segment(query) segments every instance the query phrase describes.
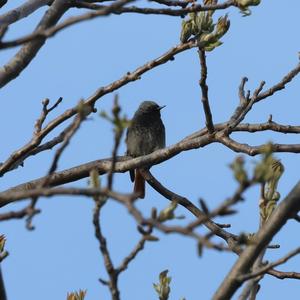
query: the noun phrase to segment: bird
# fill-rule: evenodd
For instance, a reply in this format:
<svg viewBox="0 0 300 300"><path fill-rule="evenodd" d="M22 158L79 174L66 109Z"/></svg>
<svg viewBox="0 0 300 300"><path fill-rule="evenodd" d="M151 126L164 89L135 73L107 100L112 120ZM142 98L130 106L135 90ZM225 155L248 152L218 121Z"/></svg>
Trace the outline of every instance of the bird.
<svg viewBox="0 0 300 300"><path fill-rule="evenodd" d="M126 137L126 142L127 148L126 155L133 157L137 157L149 154L159 149L164 148L166 139L165 134L165 127L162 121L160 110L166 106L159 106L155 101L145 101L140 104L133 117L127 130ZM139 198L145 198L145 180L138 169L134 170L130 170L130 175L131 181L134 181L134 188L133 192L138 195Z"/></svg>

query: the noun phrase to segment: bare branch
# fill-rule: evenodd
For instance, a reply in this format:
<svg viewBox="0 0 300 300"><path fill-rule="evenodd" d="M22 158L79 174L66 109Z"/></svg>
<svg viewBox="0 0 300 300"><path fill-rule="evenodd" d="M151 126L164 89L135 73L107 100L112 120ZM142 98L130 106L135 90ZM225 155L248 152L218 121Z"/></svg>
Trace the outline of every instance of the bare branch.
<svg viewBox="0 0 300 300"><path fill-rule="evenodd" d="M49 4L50 0L27 0L27 1L18 7L1 15L0 16L0 26L5 25L3 24L8 25L27 17L41 7Z"/></svg>
<svg viewBox="0 0 300 300"><path fill-rule="evenodd" d="M112 260L109 251L107 247L107 242L102 232L100 221L100 212L105 200L106 199L104 199L100 197L99 198L96 202L95 200L95 206L93 216L93 222L95 229L95 235L97 239L99 242L99 248L102 254L104 261L104 263L105 267L110 279L108 283L109 288L112 296L112 300L119 300L120 298L120 294L117 283L118 279L118 275L115 268L114 268Z"/></svg>
<svg viewBox="0 0 300 300"><path fill-rule="evenodd" d="M233 130L233 132L242 132L253 133L261 131L266 131L268 130L287 134L290 133L296 133L294 134L300 133L300 126L285 125L277 123L271 120L267 121L268 122L254 124L244 123L237 125ZM202 129L188 136L183 141L187 140L200 137L208 133L207 127ZM221 131L227 127L228 123L224 123L214 124L216 131Z"/></svg>
<svg viewBox="0 0 300 300"><path fill-rule="evenodd" d="M165 8L155 8L139 7L133 6L127 7L123 7L116 10L112 13L118 14L127 13L152 14L160 15L177 16L183 17L186 15L193 12L206 11L217 10L221 10L226 9L232 6L236 6L235 1L233 0L229 0L219 4L209 5L194 4L188 7L179 9ZM83 3L77 0L74 5L75 7L82 8L87 8L95 10L102 9L106 6L100 5L92 4L84 2Z"/></svg>
<svg viewBox="0 0 300 300"><path fill-rule="evenodd" d="M0 68L0 87L2 87L15 78L23 71L32 60L40 49L44 44L46 39L42 37L37 39L29 42L21 48L15 56L6 64ZM43 30L52 26L58 22L58 21L67 10L69 7L68 1L62 0L54 0L52 4L43 17L36 29L37 30Z"/></svg>
<svg viewBox="0 0 300 300"><path fill-rule="evenodd" d="M300 209L300 181L297 184L284 200L278 205L268 220L256 234L255 243L248 245L246 249L241 253L240 257L226 277L221 285L216 292L213 298L215 300L230 299L241 284L238 277L248 272L256 259L261 252L270 242L276 233L278 232L291 216L291 212L297 213Z"/></svg>
<svg viewBox="0 0 300 300"><path fill-rule="evenodd" d="M31 212L29 212L28 206L18 211L13 211L5 213L0 214L0 221L6 221L14 219L21 219L33 213ZM40 211L39 209L35 209L34 214L36 214L40 213Z"/></svg>
<svg viewBox="0 0 300 300"><path fill-rule="evenodd" d="M215 234L223 239L228 243L231 249L235 241L238 237L226 231L217 225L206 216L202 211L186 198L179 195L169 190L165 187L153 177L149 170L142 169L142 174L146 181L158 192L166 198L171 201L176 201L180 205L184 207L197 217L202 219L205 226Z"/></svg>
<svg viewBox="0 0 300 300"><path fill-rule="evenodd" d="M29 142L21 148L12 153L8 159L0 166L0 176L5 173L1 173L1 169L3 170L7 169L10 170L14 169L23 164L24 160L29 156L34 155L34 151L37 150L36 146L38 146L42 140L43 134L42 126L48 115L53 109L57 107L62 100L62 98L59 98L52 107L48 108L49 102L49 98L42 101L43 108L40 117L36 121L34 126L35 130L33 136ZM63 133L62 140L65 136L66 132ZM69 127L66 128L69 130Z"/></svg>
<svg viewBox="0 0 300 300"><path fill-rule="evenodd" d="M224 131L226 135L230 134L236 126L242 122L247 114L252 108L253 106L257 101L257 99L265 83L263 80L258 87L253 93L253 95L249 100L248 97L245 100L243 95L242 93L242 98L240 98L240 104L235 111L230 120L227 127ZM244 85L246 81L245 78L242 81L240 88L240 95L241 93L241 89Z"/></svg>
<svg viewBox="0 0 300 300"><path fill-rule="evenodd" d="M93 106L98 99L107 94L112 92L129 83L137 80L141 78L141 75L152 69L169 61L174 60L174 56L179 53L196 46L196 44L193 40L189 42L184 44L180 44L172 48L168 51L156 59L153 60L136 69L135 71L131 73L129 72L121 78L106 86L99 89L84 102L86 106L91 108L90 112L94 112ZM68 119L74 116L77 112L77 106L69 109L59 116L47 124L44 128L39 134L38 140L31 141L31 142L15 152L12 156L7 159L0 167L0 176L3 176L6 172L10 171L13 166L15 166L16 161L23 160L21 159L28 156L28 150L33 151L33 153L38 153L33 149L38 145L39 145L43 138L49 134L55 128Z"/></svg>
<svg viewBox="0 0 300 300"><path fill-rule="evenodd" d="M300 247L297 248L286 255L280 259L274 262L270 263L251 273L242 275L238 278L242 282L261 275L265 274L271 269L286 262L291 258L299 254L300 252Z"/></svg>
<svg viewBox="0 0 300 300"><path fill-rule="evenodd" d="M238 153L244 153L249 155L252 156L262 153L262 145L258 146L251 146L245 143L241 144L230 138L222 135L220 136L216 136L216 140L228 147L230 149ZM300 151L300 144L272 144L272 152L280 152L299 153Z"/></svg>
<svg viewBox="0 0 300 300"><path fill-rule="evenodd" d="M298 62L298 65L286 75L283 77L281 81L270 88L266 91L257 96L256 102L258 102L266 98L271 96L275 93L285 88L286 84L290 82L299 74L300 70L300 65Z"/></svg>
<svg viewBox="0 0 300 300"><path fill-rule="evenodd" d="M192 2L193 1L187 0L188 1L168 0L149 0L150 2L154 2L168 6L179 6L183 8L185 8L188 4Z"/></svg>
<svg viewBox="0 0 300 300"><path fill-rule="evenodd" d="M284 272L273 269L267 272L268 274L273 276L281 280L286 279L295 279L299 280L300 278L300 273L298 272Z"/></svg>
<svg viewBox="0 0 300 300"><path fill-rule="evenodd" d="M3 300L7 300L5 288L3 277L1 267L0 270L0 299Z"/></svg>
<svg viewBox="0 0 300 300"><path fill-rule="evenodd" d="M199 48L198 51L201 67L201 78L199 82L201 88L202 94L202 102L206 120L206 126L208 130L209 134L214 132L214 128L211 110L210 108L208 96L208 87L206 82L207 76L207 71L206 58L205 51Z"/></svg>
<svg viewBox="0 0 300 300"><path fill-rule="evenodd" d="M136 0L119 0L108 6L104 6L100 9L96 11L87 13L82 15L78 16L71 17L57 25L49 28L49 26L45 28L44 27L40 27L33 33L13 41L3 42L0 43L0 48L2 49L6 48L13 47L41 38L46 39L55 35L59 31L74 24L84 21L93 19L100 16L106 16L110 14L127 3L135 1Z"/></svg>
<svg viewBox="0 0 300 300"><path fill-rule="evenodd" d="M66 188L62 187L57 188L41 187L42 188L29 189L31 190L16 191L12 193L4 195L0 197L1 201L9 203L16 202L24 199L36 197L51 197L57 195L83 196L94 197L108 197L113 199L119 202L119 203L123 203L127 201L132 201L136 199L135 195L129 194L123 194L110 191L106 189L90 188L80 188L70 187ZM14 214L14 212L9 214Z"/></svg>
<svg viewBox="0 0 300 300"><path fill-rule="evenodd" d="M130 263L135 259L139 252L141 252L144 248L145 244L147 241L147 237L144 235L143 235L140 240L128 256L124 258L121 264L116 270L116 272L118 275L127 269ZM149 235L151 233L150 231Z"/></svg>

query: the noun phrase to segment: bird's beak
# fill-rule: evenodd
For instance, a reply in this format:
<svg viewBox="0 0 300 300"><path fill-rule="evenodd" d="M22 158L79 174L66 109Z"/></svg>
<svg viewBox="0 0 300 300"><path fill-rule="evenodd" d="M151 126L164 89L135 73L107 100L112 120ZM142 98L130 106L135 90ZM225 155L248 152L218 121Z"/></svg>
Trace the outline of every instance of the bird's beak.
<svg viewBox="0 0 300 300"><path fill-rule="evenodd" d="M160 106L158 110L159 110L159 111L165 107L167 106L165 105L161 106Z"/></svg>

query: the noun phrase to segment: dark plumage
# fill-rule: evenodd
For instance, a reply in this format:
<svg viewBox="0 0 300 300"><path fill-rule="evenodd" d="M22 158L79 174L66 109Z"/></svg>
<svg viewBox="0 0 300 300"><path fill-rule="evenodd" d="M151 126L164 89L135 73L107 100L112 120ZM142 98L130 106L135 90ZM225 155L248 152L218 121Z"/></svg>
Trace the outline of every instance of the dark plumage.
<svg viewBox="0 0 300 300"><path fill-rule="evenodd" d="M126 139L127 149L127 155L135 157L146 155L151 153L157 150L165 147L165 128L161 118L160 110L165 106L160 106L156 103L152 101L143 101L140 105L133 117L130 125L127 131ZM138 170L130 171L131 180L135 182L134 192L139 193L140 197L144 199L145 189L145 183L144 179L141 175Z"/></svg>

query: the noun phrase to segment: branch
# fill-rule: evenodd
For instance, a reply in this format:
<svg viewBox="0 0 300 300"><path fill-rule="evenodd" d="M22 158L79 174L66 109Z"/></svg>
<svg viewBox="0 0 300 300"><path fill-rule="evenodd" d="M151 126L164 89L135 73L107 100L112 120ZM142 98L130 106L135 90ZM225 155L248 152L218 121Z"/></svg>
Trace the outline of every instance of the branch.
<svg viewBox="0 0 300 300"><path fill-rule="evenodd" d="M125 157L127 156L118 157L115 167L115 172L125 172L131 169L139 168L156 165L173 157L184 151L201 148L216 141L216 140L206 134L195 138L186 138L174 145L156 151L148 155L135 158ZM97 169L100 175L107 173L111 167L111 159L109 158L93 161L68 169L54 173L49 182L49 186L56 186L71 182L88 177L91 170L93 169ZM226 137L220 138L218 136L217 141L221 142L228 146L231 149L238 152L243 152L253 156L262 153L263 150L262 145L260 146L251 147L245 144L240 144ZM4 197L10 193L18 191L34 189L46 178L44 177L27 182L11 188L0 193L0 207L7 204L5 201L1 201L1 197ZM290 145L272 144L273 152L291 152L300 153L300 145Z"/></svg>
<svg viewBox="0 0 300 300"><path fill-rule="evenodd" d="M284 272L273 269L267 272L268 274L273 276L277 278L282 280L285 279L300 279L300 273L298 272Z"/></svg>
<svg viewBox="0 0 300 300"><path fill-rule="evenodd" d="M230 134L235 127L243 121L247 114L252 108L253 106L257 101L259 94L262 90L265 83L263 80L258 87L254 92L252 97L250 99L246 99L246 101L241 101L241 103L231 118L226 129L224 130L225 134ZM243 85L243 81L242 80L241 86Z"/></svg>
<svg viewBox="0 0 300 300"><path fill-rule="evenodd" d="M193 2L189 0L185 1L171 0L149 0L150 2L154 2L168 6L179 6L183 8L184 8L190 3L188 2Z"/></svg>
<svg viewBox="0 0 300 300"><path fill-rule="evenodd" d="M36 147L40 144L43 138L43 133L42 126L48 115L51 111L57 107L62 100L61 96L54 104L52 107L48 108L49 103L49 99L42 100L42 111L40 116L36 121L34 126L35 130L31 139L28 143L21 148L11 154L9 158L3 163L1 164L0 168L0 176L3 176L4 173L1 173L1 170L5 170L3 172L7 169L12 170L23 164L24 160L30 156L35 154L34 153L37 149ZM64 131L63 137L61 135L62 140L63 140L67 131ZM70 125L66 128L69 130Z"/></svg>
<svg viewBox="0 0 300 300"><path fill-rule="evenodd" d="M241 144L230 138L222 135L220 136L216 136L216 140L235 152L240 153L244 153L249 155L252 156L262 153L262 146L264 145L255 146L251 146L245 143ZM300 151L300 144L272 144L272 152L282 152L295 153L299 153Z"/></svg>
<svg viewBox="0 0 300 300"><path fill-rule="evenodd" d="M268 245L276 233L278 232L291 216L291 212L296 213L300 210L300 181L297 184L283 201L279 204L270 217L270 218L258 232L256 235L255 243L248 245L246 249L241 254L239 258L214 295L213 300L230 299L242 283L237 279L242 275L249 271L254 262L263 249Z"/></svg>
<svg viewBox="0 0 300 300"><path fill-rule="evenodd" d="M147 242L147 236L143 234L140 240L135 247L128 256L124 258L122 263L121 264L116 270L116 272L118 275L127 269L130 263L135 259L139 252L143 250L146 242ZM151 233L150 231L149 234Z"/></svg>
<svg viewBox="0 0 300 300"><path fill-rule="evenodd" d="M161 15L176 16L184 17L186 15L193 12L206 11L219 10L223 10L236 5L234 0L228 0L223 3L211 5L207 5L195 4L189 7L179 9L163 8L156 8L138 7L134 6L128 7L123 7L112 12L116 14L128 13L151 14ZM74 6L80 8L86 8L96 10L104 8L106 6L93 4L87 2L83 2L79 1L74 1Z"/></svg>
<svg viewBox="0 0 300 300"><path fill-rule="evenodd" d="M169 190L165 187L153 177L149 170L143 169L141 172L147 183L151 185L155 190L166 198L171 201L176 201L180 205L184 207L188 210L195 216L202 219L204 225L216 235L220 237L226 241L231 249L235 251L233 246L238 237L226 231L209 219L207 217L204 213L191 202L186 198L179 195Z"/></svg>
<svg viewBox="0 0 300 300"><path fill-rule="evenodd" d="M233 249L223 246L225 245L213 243L209 240L209 236L204 237L193 231L193 229L188 225L184 227L180 226L168 226L162 223L157 216L156 208L152 209L152 214L151 218L144 218L141 212L134 206L132 201L128 201L124 203L127 207L128 211L135 219L140 225L150 227L150 229L155 228L164 233L167 234L175 233L194 238L198 243L198 244L206 246L207 248L214 249L220 251L230 251ZM146 231L145 234L150 235ZM211 221L209 220L206 218L207 221Z"/></svg>
<svg viewBox="0 0 300 300"><path fill-rule="evenodd" d="M189 13L194 12L216 10L225 9L231 6L235 6L234 0L229 0L221 4L209 5L203 6L199 4L186 8L179 9L143 8L133 6L131 7L122 7L128 3L136 0L120 0L108 6L92 4L87 2L78 1L74 1L73 6L81 8L88 8L96 11L86 13L82 15L78 16L71 17L65 21L57 25L50 28L41 28L33 33L12 41L2 42L0 44L0 48L4 49L5 48L14 47L28 42L36 39L41 38L45 39L55 35L59 31L65 28L83 21L90 20L100 16L105 16L112 13L116 14L127 13L153 14L175 16L184 16Z"/></svg>
<svg viewBox="0 0 300 300"><path fill-rule="evenodd" d="M263 80L258 87L253 93L252 97L250 97L250 92L249 90L246 97L244 89L245 87L245 83L249 80L245 77L243 78L239 87L239 91L240 105L238 106L228 122L228 126L224 130L224 134L227 135L231 133L237 125L241 123L247 114L252 108L254 104L272 95L276 92L285 88L285 85L298 75L300 71L300 65L298 62L298 65L286 75L285 75L281 81L266 91L262 92L263 86L264 88L265 83Z"/></svg>
<svg viewBox="0 0 300 300"><path fill-rule="evenodd" d="M291 258L299 254L300 252L300 247L297 248L286 255L280 259L274 262L270 263L265 266L260 268L253 272L248 274L241 275L238 279L239 280L242 282L250 279L267 273L268 271L277 266L283 264L289 260Z"/></svg>
<svg viewBox="0 0 300 300"><path fill-rule="evenodd" d="M5 288L3 277L1 267L0 270L0 299L3 300L7 300Z"/></svg>
<svg viewBox="0 0 300 300"><path fill-rule="evenodd" d="M93 108L96 101L103 96L116 90L125 85L129 83L137 80L141 78L141 75L152 69L169 61L174 60L174 56L179 53L192 48L196 46L196 44L193 40L189 42L184 44L180 44L172 48L168 51L159 57L153 60L148 62L142 66L138 68L132 73L128 72L124 76L108 85L99 89L84 102L85 106L90 106L91 108L90 112L96 112ZM72 117L77 113L77 106L69 109L59 116L47 124L44 128L39 134L39 139L35 146L39 144L44 137L46 136L54 129L62 123ZM16 160L22 160L23 157L27 157L28 153L27 149L26 151L28 145L26 145L18 150L5 161L0 167L0 176L3 176L6 172L10 171ZM30 144L30 150L34 148ZM0 75L1 77L1 70Z"/></svg>
<svg viewBox="0 0 300 300"><path fill-rule="evenodd" d="M208 130L208 132L212 134L213 133L215 129L214 128L211 110L210 108L208 96L208 87L206 82L207 76L207 71L206 58L205 51L199 48L198 51L201 67L201 78L199 82L201 88L202 94L202 102L206 120L206 126Z"/></svg>
<svg viewBox="0 0 300 300"><path fill-rule="evenodd" d="M1 15L0 16L0 26L4 25L8 25L27 17L41 7L49 4L50 0L28 0L28 1L18 7L11 10Z"/></svg>
<svg viewBox="0 0 300 300"><path fill-rule="evenodd" d="M34 212L29 211L29 207L28 206L18 211L13 211L5 213L0 214L0 222L2 221L6 221L14 219L21 219L27 216L34 214L34 215L40 213L40 210L34 208Z"/></svg>
<svg viewBox="0 0 300 300"><path fill-rule="evenodd" d="M285 85L290 82L299 74L300 70L300 63L297 63L299 64L286 75L283 77L281 81L270 88L266 91L261 93L260 94L257 98L256 102L258 102L266 98L271 96L277 92L285 88Z"/></svg>
<svg viewBox="0 0 300 300"><path fill-rule="evenodd" d="M269 119L267 122L263 123L258 123L254 124L244 123L237 125L233 130L233 132L244 132L253 133L257 132L270 130L271 131L283 133L287 134L289 133L293 133L297 134L300 133L300 126L285 125L277 123ZM202 129L186 137L183 141L188 140L202 136L208 133L207 127ZM221 131L226 128L228 124L226 121L225 123L221 123L215 124L214 125L216 131Z"/></svg>
<svg viewBox="0 0 300 300"><path fill-rule="evenodd" d="M44 197L50 197L58 195L80 196L97 197L108 197L114 199L120 203L123 203L127 201L131 201L136 200L135 196L131 194L123 194L110 191L106 189L90 188L80 188L70 187L66 188L62 187L54 188L45 187L36 188L27 190L16 191L12 193L7 193L6 195L0 196L0 201L8 203L17 202L28 198L39 197L43 196ZM12 215L17 213L13 212L7 215Z"/></svg>
<svg viewBox="0 0 300 300"><path fill-rule="evenodd" d="M104 264L107 272L109 276L110 280L108 283L112 297L112 300L119 300L120 298L120 294L117 283L118 279L118 275L113 265L111 257L108 249L107 246L106 238L104 236L102 232L100 221L100 212L102 207L105 202L105 200L101 197L99 197L95 202L95 206L93 216L93 222L95 229L95 235L97 239L99 242L99 248L102 254L104 260Z"/></svg>
<svg viewBox="0 0 300 300"><path fill-rule="evenodd" d="M6 64L0 68L0 87L2 87L15 78L23 71L32 60L40 49L45 43L46 39L42 37L38 38L38 39L31 41L24 45L12 59ZM37 30L43 30L52 26L58 22L58 21L67 10L69 7L68 1L62 0L54 0L53 4L50 7L44 15L42 19L36 29Z"/></svg>
<svg viewBox="0 0 300 300"><path fill-rule="evenodd" d="M212 139L209 137L205 136L195 140L183 142L185 143L180 142L172 146L162 149L160 149L150 154L136 158L126 157L118 157L115 166L115 172L125 172L134 169L157 164L167 160L183 151L199 148L211 143ZM106 159L97 160L74 167L60 172L53 173L48 183L51 186L55 186L71 182L88 177L91 170L93 169L97 169L100 175L107 173L111 168L111 158ZM16 186L0 193L0 198L13 192L18 191L34 189L38 187L45 178L46 177L41 177L41 178ZM6 204L1 201L0 202L0 207Z"/></svg>
<svg viewBox="0 0 300 300"><path fill-rule="evenodd" d="M88 20L93 19L100 16L106 16L110 14L128 3L136 0L119 0L108 6L104 6L100 9L94 12L91 12L78 16L71 17L57 25L49 28L39 28L33 33L18 39L12 41L4 42L0 42L0 49L4 49L6 48L13 47L41 38L46 39L55 35L59 31L77 23Z"/></svg>

